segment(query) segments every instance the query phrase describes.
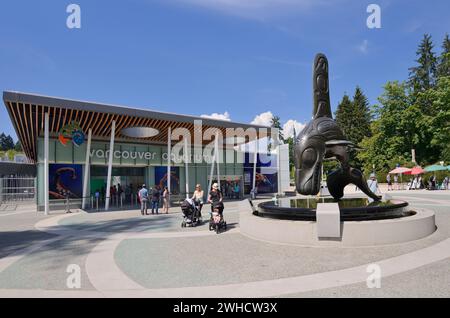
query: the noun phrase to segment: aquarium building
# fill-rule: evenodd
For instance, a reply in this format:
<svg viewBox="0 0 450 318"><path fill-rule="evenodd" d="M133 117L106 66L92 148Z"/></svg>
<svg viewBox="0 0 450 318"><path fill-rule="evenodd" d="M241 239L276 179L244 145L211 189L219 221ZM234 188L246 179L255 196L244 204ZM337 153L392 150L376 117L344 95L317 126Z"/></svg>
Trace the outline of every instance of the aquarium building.
<svg viewBox="0 0 450 318"><path fill-rule="evenodd" d="M243 196L256 187L259 192L280 192L289 189L289 157L287 144L273 147L270 152L259 150L255 154L255 141L277 135L276 131L267 127L179 114L44 96L19 92L5 91L3 97L5 106L28 160L36 165L37 207L47 212L52 208L53 202L67 198L76 199L86 208L92 201L92 197L102 195L103 209L111 209L113 197L119 185L125 191L136 193L139 187L144 183L150 187L156 185L169 187L173 200L193 193L196 184L201 184L205 190L220 179L221 191L238 188Z"/></svg>

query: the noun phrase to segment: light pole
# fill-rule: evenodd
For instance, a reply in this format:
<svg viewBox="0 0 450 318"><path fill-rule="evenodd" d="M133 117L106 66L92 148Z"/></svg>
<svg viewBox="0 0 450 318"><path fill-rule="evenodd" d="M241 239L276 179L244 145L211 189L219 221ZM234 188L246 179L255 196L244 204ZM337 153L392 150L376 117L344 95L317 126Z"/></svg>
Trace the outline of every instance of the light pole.
<svg viewBox="0 0 450 318"><path fill-rule="evenodd" d="M407 135L409 147L411 150L411 162L414 162L412 163L417 164L416 159L416 155L415 151L411 134L411 132L407 131L405 131L406 135Z"/></svg>

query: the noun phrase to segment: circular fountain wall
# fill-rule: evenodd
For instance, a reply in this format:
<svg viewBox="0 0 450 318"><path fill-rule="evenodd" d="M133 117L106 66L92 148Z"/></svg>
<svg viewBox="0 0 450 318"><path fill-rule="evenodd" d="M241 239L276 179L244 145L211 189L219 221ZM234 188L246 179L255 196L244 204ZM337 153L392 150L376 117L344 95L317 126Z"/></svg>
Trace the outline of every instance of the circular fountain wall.
<svg viewBox="0 0 450 318"><path fill-rule="evenodd" d="M273 243L315 247L320 246L332 246L347 247L384 245L401 243L421 239L434 233L436 229L434 211L427 209L422 209L409 206L407 202L394 199L377 202L371 202L364 198L347 198L339 201L341 220L341 236L337 238L319 238L317 229L316 214L317 203L325 203L336 202L332 199L324 198L284 198L276 201L263 202L254 207L249 200L245 200L240 203L240 229L241 233L251 238Z"/></svg>
<svg viewBox="0 0 450 318"><path fill-rule="evenodd" d="M390 219L410 216L415 213L409 209L406 201L397 200L393 199L381 201L375 201L365 198L345 198L338 201L342 221L361 221ZM314 197L310 198L282 198L277 200L260 203L255 214L259 216L292 220L315 221L317 204L322 203L330 203L337 202L332 198L321 198Z"/></svg>

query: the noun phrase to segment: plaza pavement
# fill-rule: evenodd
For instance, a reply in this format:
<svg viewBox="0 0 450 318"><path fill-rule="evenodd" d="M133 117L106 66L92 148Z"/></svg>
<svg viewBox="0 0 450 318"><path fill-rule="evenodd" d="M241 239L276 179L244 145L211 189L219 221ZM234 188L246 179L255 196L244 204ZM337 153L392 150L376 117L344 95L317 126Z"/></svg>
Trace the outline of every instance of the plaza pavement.
<svg viewBox="0 0 450 318"><path fill-rule="evenodd" d="M179 208L172 208L169 215L157 215L143 216L137 211L62 214L58 213L47 217L32 210L0 211L0 297L215 297L450 297L450 191L394 191L389 193L395 198L406 199L414 206L432 209L436 214L437 231L429 237L408 243L374 247L346 248L312 248L266 243L247 238L239 232L238 202L226 202L225 216L230 229L226 232L218 235L208 231L207 223L195 228L180 228L181 214ZM381 288L368 288L365 281L368 276L366 270L368 264L378 264L382 270ZM81 289L68 289L66 282L69 275L66 270L71 263L81 268ZM345 190L348 196L360 196L351 187Z"/></svg>

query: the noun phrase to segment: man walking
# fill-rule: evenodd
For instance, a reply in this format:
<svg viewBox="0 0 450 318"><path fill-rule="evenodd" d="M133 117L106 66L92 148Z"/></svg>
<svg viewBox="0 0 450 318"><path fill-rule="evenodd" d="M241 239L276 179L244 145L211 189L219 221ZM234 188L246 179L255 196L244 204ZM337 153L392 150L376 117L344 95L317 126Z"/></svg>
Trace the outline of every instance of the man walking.
<svg viewBox="0 0 450 318"><path fill-rule="evenodd" d="M152 214L154 214L156 208L156 214L158 214L159 204L161 193L158 186L156 185L155 185L152 190L152 194L151 192L152 198Z"/></svg>
<svg viewBox="0 0 450 318"><path fill-rule="evenodd" d="M138 191L139 198L141 205L141 215L148 215L147 211L148 199L148 191L145 184L143 184L143 185L139 192Z"/></svg>

